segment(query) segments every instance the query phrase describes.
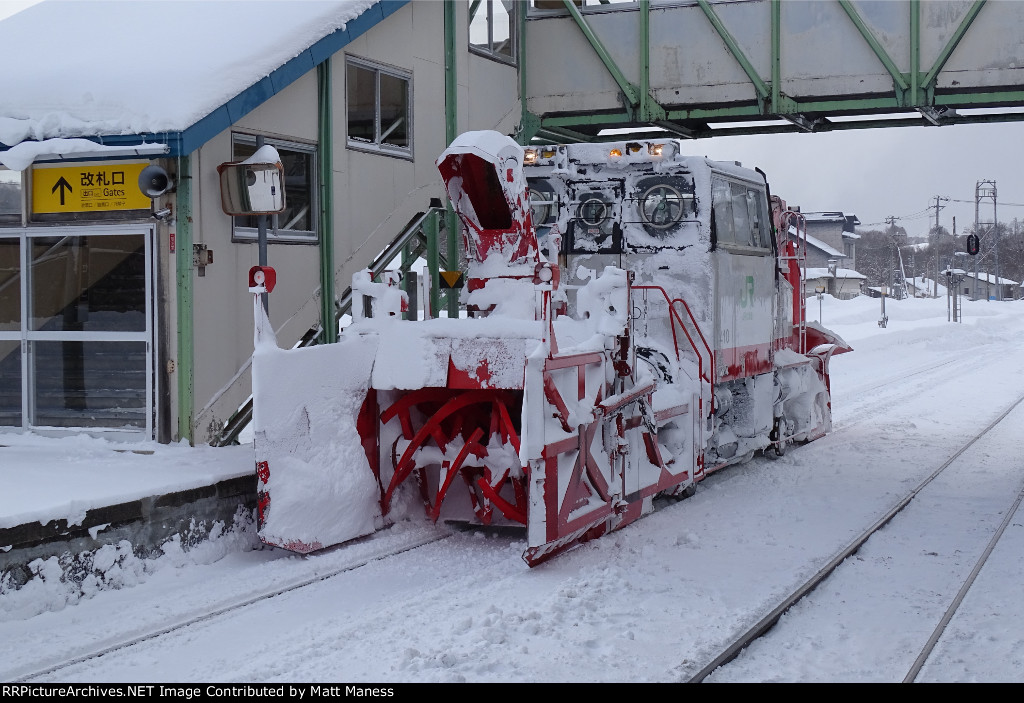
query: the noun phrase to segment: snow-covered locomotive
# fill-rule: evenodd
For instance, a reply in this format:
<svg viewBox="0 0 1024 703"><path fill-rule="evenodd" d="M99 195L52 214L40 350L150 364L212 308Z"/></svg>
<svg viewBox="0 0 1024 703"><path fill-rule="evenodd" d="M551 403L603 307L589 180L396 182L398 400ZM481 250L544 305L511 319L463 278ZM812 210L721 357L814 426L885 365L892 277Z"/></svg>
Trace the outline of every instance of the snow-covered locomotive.
<svg viewBox="0 0 1024 703"><path fill-rule="evenodd" d="M655 497L688 495L709 472L764 452L781 453L788 444L816 439L832 428L828 365L831 354L850 350L836 335L805 320L800 263L801 218L769 193L764 174L731 164L684 156L677 140L523 147L495 132L469 132L457 138L436 162L462 227L468 262L464 319L401 320L405 298L399 289L357 274L352 289L374 313L358 315L336 344L288 351L277 348L255 294L257 336L253 367L260 534L265 542L304 553L352 539L423 510L429 519L525 527L528 565L627 524L653 510Z"/></svg>

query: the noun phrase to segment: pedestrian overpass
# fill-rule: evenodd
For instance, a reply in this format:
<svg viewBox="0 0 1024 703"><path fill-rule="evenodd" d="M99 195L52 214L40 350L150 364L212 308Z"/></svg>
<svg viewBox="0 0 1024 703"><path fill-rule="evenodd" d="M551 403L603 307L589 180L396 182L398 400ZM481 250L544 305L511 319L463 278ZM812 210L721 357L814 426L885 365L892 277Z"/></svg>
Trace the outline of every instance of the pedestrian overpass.
<svg viewBox="0 0 1024 703"><path fill-rule="evenodd" d="M684 138L919 125L937 125L1024 120L1024 2L975 0L640 0L632 3L609 0L535 0L517 23L521 38L520 80L525 102L519 141L619 141L631 131L658 128Z"/></svg>

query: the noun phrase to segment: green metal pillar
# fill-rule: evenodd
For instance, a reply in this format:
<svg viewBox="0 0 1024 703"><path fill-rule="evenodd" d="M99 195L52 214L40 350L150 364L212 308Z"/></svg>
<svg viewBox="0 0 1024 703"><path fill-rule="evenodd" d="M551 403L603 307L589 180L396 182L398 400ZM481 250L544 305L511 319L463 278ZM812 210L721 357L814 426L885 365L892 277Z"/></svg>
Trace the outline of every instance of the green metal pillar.
<svg viewBox="0 0 1024 703"><path fill-rule="evenodd" d="M175 256L177 283L177 359L176 368L178 387L178 439L185 439L194 445L194 321L192 188L191 159L188 155L180 157L176 200L177 212L176 249Z"/></svg>
<svg viewBox="0 0 1024 703"><path fill-rule="evenodd" d="M521 120L516 139L520 145L529 145L540 127L540 119L535 115L529 112L527 97L525 47L526 21L527 11L526 2L517 7L516 21L517 25L517 66L519 82L519 97L521 105Z"/></svg>
<svg viewBox="0 0 1024 703"><path fill-rule="evenodd" d="M439 210L433 209L430 213L424 223L425 234L427 242L427 265L431 283L429 290L429 310L428 317L435 318L439 316L440 303L439 276L439 221L440 217Z"/></svg>
<svg viewBox="0 0 1024 703"><path fill-rule="evenodd" d="M320 270L322 341L329 344L337 341L337 326L335 314L333 217L333 146L331 72L331 57L317 66L318 91L318 160L320 189L319 208L320 248Z"/></svg>
<svg viewBox="0 0 1024 703"><path fill-rule="evenodd" d="M770 114L779 114L781 98L781 0L772 0L771 7L771 79Z"/></svg>
<svg viewBox="0 0 1024 703"><path fill-rule="evenodd" d="M454 0L445 0L444 5L445 65L445 101L446 145L450 145L458 133L457 112L456 35L455 27L456 17L456 8ZM446 270L456 270L459 265L458 220L449 201L446 216L447 250ZM457 317L459 308L458 289L451 289L447 295L447 309L449 317Z"/></svg>

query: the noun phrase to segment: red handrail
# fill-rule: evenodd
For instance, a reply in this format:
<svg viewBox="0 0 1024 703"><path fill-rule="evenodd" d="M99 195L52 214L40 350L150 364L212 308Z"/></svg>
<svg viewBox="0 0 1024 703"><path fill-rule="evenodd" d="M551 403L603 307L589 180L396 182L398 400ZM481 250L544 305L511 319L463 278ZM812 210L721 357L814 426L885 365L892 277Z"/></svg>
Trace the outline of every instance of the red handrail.
<svg viewBox="0 0 1024 703"><path fill-rule="evenodd" d="M663 296L668 304L672 326L673 341L676 348L677 361L679 357L678 337L676 331L676 324L681 328L698 360L698 370L701 380L709 382L711 390L711 407L714 408L715 389L711 374L713 373L714 363L714 354L688 305L682 298L671 300L662 286L646 285L640 286L632 286L633 289L659 291ZM676 303L682 304L707 353L711 370L708 374L704 372L703 355L690 334L685 323L675 308Z"/></svg>

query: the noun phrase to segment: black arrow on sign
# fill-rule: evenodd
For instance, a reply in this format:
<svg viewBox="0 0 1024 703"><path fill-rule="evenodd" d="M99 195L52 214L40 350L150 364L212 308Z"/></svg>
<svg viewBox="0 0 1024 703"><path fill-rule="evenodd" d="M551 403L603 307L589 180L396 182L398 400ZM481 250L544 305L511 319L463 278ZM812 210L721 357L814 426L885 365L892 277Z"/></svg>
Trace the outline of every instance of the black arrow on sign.
<svg viewBox="0 0 1024 703"><path fill-rule="evenodd" d="M65 187L69 193L74 191L71 186L63 176L57 181L57 182L51 190L51 193L56 192L59 187L60 189L60 201L62 206L65 205Z"/></svg>

